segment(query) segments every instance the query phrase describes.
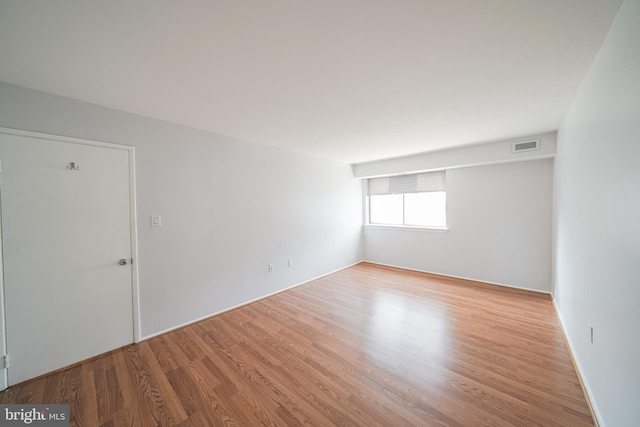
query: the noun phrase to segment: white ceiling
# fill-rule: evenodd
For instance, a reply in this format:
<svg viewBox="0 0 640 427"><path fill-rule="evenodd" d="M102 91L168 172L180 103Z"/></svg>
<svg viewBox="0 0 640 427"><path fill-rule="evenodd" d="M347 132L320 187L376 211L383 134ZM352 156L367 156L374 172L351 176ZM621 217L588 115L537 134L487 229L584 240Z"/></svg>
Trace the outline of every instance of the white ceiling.
<svg viewBox="0 0 640 427"><path fill-rule="evenodd" d="M355 163L480 142L512 138L556 130L597 52L622 0L182 0L96 0L0 0L0 80L129 112L348 163Z"/></svg>

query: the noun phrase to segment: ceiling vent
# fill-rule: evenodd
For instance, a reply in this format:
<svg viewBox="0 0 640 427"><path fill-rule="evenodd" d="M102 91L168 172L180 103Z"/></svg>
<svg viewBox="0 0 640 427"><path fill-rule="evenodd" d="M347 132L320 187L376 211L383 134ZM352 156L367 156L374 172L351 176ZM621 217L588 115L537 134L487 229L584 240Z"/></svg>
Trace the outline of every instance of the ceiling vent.
<svg viewBox="0 0 640 427"><path fill-rule="evenodd" d="M512 152L517 153L521 152L539 150L540 148L540 139L535 139L537 140L532 140L512 143Z"/></svg>

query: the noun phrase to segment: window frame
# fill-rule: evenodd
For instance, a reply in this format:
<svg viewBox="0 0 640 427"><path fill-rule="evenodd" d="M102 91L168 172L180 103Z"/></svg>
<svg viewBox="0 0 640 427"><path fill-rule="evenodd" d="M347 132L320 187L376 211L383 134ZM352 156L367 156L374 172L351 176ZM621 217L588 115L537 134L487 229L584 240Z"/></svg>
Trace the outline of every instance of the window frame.
<svg viewBox="0 0 640 427"><path fill-rule="evenodd" d="M409 230L431 232L447 233L449 229L447 210L448 200L446 197L447 192L446 189L442 190L445 194L445 226L433 226L411 225L404 224L405 220L405 199L404 195L409 193L402 193L402 212L403 224L380 224L371 222L371 201L368 189L369 179L365 179L363 187L363 196L365 201L363 215L364 217L364 228L380 229L403 230ZM416 192L412 192L411 194L423 193L424 191L418 191Z"/></svg>

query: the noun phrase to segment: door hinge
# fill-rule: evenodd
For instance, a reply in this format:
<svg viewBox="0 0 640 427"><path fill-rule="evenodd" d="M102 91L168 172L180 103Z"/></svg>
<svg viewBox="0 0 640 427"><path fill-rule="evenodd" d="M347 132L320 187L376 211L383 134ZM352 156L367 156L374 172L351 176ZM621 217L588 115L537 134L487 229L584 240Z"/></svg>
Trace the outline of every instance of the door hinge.
<svg viewBox="0 0 640 427"><path fill-rule="evenodd" d="M1 357L0 358L0 369L4 369L9 368L10 364L10 359L8 354Z"/></svg>

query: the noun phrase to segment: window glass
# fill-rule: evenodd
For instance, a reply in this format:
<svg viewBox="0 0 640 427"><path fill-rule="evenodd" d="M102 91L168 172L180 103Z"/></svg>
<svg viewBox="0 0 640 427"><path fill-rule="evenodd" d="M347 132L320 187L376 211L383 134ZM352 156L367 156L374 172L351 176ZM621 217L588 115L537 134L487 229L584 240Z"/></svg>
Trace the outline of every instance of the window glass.
<svg viewBox="0 0 640 427"><path fill-rule="evenodd" d="M411 193L404 194L404 225L426 226L435 227L446 227L446 192L441 191L435 192Z"/></svg>
<svg viewBox="0 0 640 427"><path fill-rule="evenodd" d="M403 224L403 194L387 194L385 195L369 195L370 224Z"/></svg>
<svg viewBox="0 0 640 427"><path fill-rule="evenodd" d="M406 174L368 178L366 187L368 200L368 224L408 226L421 227L446 228L446 171L435 171L415 174Z"/></svg>

